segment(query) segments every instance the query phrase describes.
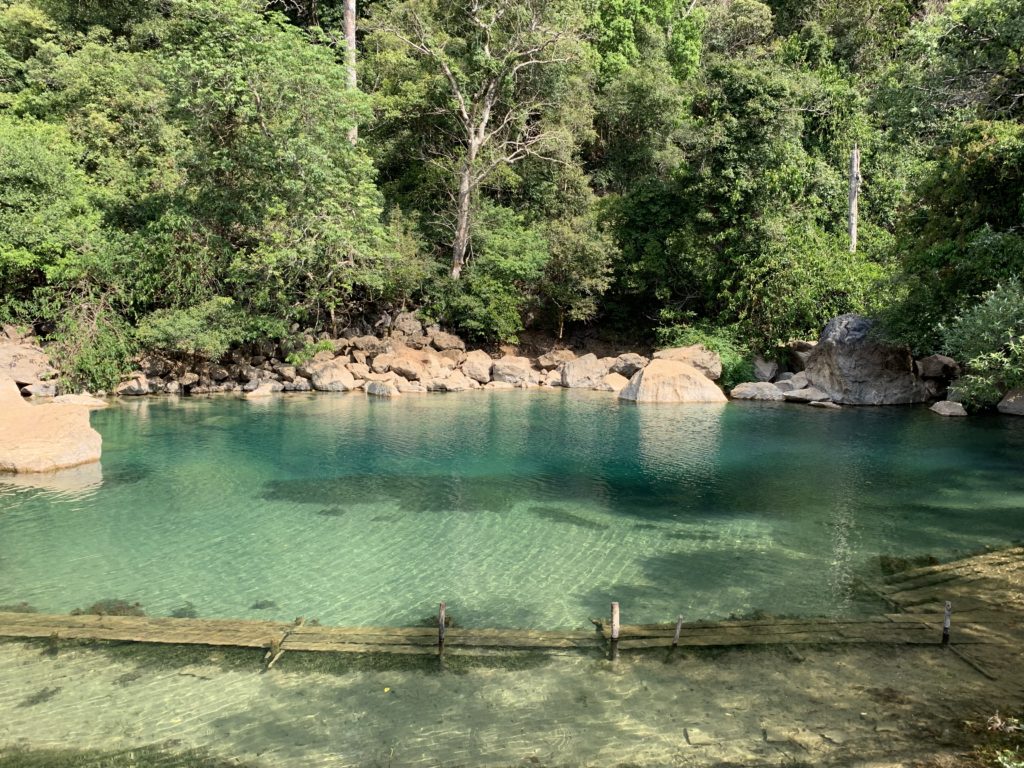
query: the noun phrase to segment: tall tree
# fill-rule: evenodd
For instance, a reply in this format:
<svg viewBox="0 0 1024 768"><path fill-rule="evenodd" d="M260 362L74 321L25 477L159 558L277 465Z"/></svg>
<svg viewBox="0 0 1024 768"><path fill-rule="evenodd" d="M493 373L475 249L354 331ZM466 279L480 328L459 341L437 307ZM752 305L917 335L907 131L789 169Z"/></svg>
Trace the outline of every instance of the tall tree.
<svg viewBox="0 0 1024 768"><path fill-rule="evenodd" d="M441 163L454 173L454 218L450 273L454 279L460 276L469 256L474 199L481 186L499 169L532 158L563 163L576 140L563 119L576 67L583 59L582 31L585 19L579 4L568 0L407 0L389 5L374 15L373 27L384 39L383 44L402 48L417 61L427 77L437 76L442 84L428 108L442 120L448 141L431 148L435 156L428 161Z"/></svg>

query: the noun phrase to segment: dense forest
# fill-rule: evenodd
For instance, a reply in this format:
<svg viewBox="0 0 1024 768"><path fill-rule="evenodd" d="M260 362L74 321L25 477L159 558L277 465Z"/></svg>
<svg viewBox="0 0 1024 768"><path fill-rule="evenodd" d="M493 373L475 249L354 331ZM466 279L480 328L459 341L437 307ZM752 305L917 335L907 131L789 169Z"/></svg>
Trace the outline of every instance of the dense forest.
<svg viewBox="0 0 1024 768"><path fill-rule="evenodd" d="M665 344L701 341L731 355L772 354L790 338L814 337L829 318L851 310L879 317L884 334L921 352L946 351L970 366L961 388L975 404L990 403L1024 376L1024 0L368 0L358 3L354 65L340 0L0 0L0 321L32 325L46 334L72 382L110 387L140 347L183 349L216 356L235 342L340 330L403 307L480 342L515 341L525 328L563 338L585 327ZM851 253L847 217L851 151L862 154L859 247Z"/></svg>

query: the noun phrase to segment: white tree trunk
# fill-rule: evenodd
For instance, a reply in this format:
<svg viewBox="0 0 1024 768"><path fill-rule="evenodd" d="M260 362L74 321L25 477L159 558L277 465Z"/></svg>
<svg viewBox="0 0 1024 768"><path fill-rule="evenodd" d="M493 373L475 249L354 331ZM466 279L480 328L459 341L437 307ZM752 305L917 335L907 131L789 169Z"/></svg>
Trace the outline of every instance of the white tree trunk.
<svg viewBox="0 0 1024 768"><path fill-rule="evenodd" d="M851 154L850 169L849 206L849 223L850 253L856 253L858 244L859 202L859 193L862 180L860 169L860 150L856 144Z"/></svg>
<svg viewBox="0 0 1024 768"><path fill-rule="evenodd" d="M343 22L345 38L345 61L347 85L349 89L356 90L358 86L356 64L356 0L344 0L343 15ZM348 139L354 145L358 139L358 126L353 124L348 133Z"/></svg>

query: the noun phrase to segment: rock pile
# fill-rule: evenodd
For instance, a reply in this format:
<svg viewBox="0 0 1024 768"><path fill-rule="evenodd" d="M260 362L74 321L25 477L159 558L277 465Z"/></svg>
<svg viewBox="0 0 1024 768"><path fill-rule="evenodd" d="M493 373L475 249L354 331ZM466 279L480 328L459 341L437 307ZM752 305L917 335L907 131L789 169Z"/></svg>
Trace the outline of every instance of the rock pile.
<svg viewBox="0 0 1024 768"><path fill-rule="evenodd" d="M270 343L245 352L235 351L222 361L193 364L152 356L114 389L116 395L243 393L248 398L262 398L278 392L363 392L373 396L389 398L415 393L544 387L560 387L619 393L621 398L643 402L722 402L725 396L712 380L721 376L720 357L701 346L657 352L658 367L649 371L649 358L633 353L601 358L591 353L578 357L571 350L557 349L533 359L509 354L495 359L482 350L467 351L464 340L435 326L425 327L412 313L403 313L391 320L388 334L382 337L352 331L330 341L331 350L322 350L301 364L290 364L281 348Z"/></svg>

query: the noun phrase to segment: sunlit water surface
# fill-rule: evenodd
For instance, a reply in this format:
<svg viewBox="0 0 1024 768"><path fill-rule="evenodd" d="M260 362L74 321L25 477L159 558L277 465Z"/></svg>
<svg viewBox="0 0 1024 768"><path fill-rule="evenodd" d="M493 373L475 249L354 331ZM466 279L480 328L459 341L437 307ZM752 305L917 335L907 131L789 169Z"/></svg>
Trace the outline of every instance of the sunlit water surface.
<svg viewBox="0 0 1024 768"><path fill-rule="evenodd" d="M92 417L104 440L102 465L51 478L46 489L0 480L0 606L25 602L45 612L66 612L109 598L141 603L147 613L290 620L300 615L339 625L407 625L425 620L443 599L462 626L580 628L618 599L629 623L767 613L810 615L855 614L878 610L856 585L879 576L879 556L947 556L1017 541L1024 532L1024 418L942 419L921 408L847 409L835 412L791 405L635 406L595 393L534 391L411 396L386 402L355 395L281 397L259 402L221 398L122 402Z"/></svg>

